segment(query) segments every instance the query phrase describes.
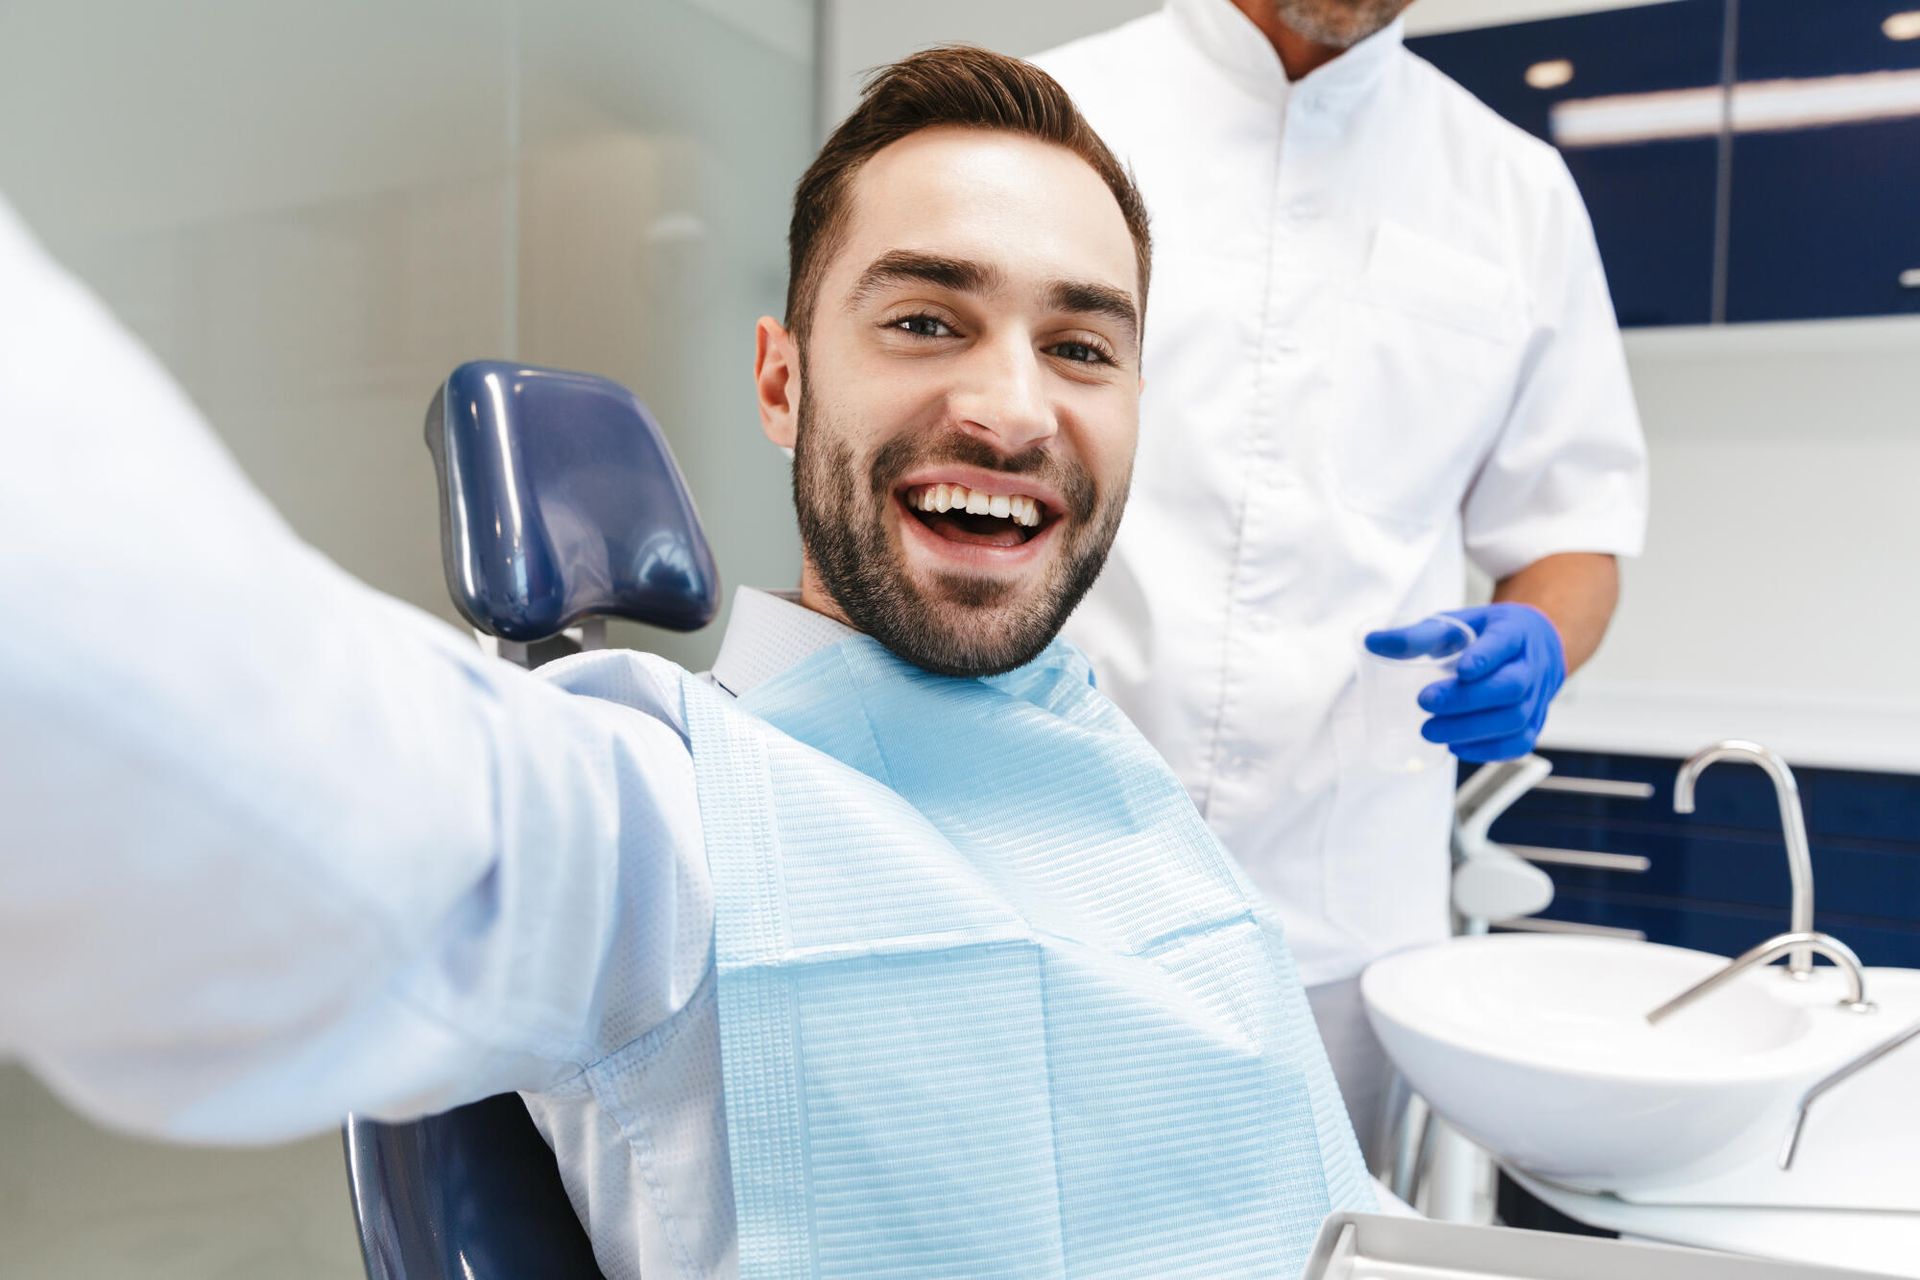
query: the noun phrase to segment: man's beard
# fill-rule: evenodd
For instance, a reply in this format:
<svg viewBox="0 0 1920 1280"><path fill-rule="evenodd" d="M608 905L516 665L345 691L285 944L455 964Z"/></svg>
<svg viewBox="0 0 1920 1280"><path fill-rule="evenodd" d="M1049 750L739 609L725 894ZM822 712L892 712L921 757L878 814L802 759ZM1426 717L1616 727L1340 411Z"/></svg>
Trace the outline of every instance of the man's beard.
<svg viewBox="0 0 1920 1280"><path fill-rule="evenodd" d="M1406 8L1410 0L1269 0L1281 22L1298 35L1329 48L1346 49L1386 27Z"/></svg>
<svg viewBox="0 0 1920 1280"><path fill-rule="evenodd" d="M802 398L793 475L795 505L803 545L826 590L851 623L907 661L936 674L971 677L998 674L1029 662L1048 645L1101 572L1124 509L1125 482L1102 502L1086 468L1038 450L1008 458L976 438L957 433L925 442L905 433L877 449L863 476L845 439ZM960 573L940 574L929 595L907 574L904 548L890 540L884 518L898 480L914 468L941 463L976 466L1009 475L1040 475L1061 494L1066 510L1053 518L1063 522L1047 581L1024 600L1013 599L1022 583Z"/></svg>

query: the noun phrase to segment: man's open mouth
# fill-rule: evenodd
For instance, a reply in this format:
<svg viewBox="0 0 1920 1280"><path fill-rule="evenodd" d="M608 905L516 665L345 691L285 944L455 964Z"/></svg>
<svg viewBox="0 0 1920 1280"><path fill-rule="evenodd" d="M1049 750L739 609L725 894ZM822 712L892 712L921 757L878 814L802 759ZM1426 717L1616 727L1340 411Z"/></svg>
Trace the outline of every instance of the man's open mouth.
<svg viewBox="0 0 1920 1280"><path fill-rule="evenodd" d="M1042 501L1021 493L994 493L949 482L911 486L899 495L907 512L936 534L951 541L980 546L1013 547L1023 545L1047 526L1054 518Z"/></svg>

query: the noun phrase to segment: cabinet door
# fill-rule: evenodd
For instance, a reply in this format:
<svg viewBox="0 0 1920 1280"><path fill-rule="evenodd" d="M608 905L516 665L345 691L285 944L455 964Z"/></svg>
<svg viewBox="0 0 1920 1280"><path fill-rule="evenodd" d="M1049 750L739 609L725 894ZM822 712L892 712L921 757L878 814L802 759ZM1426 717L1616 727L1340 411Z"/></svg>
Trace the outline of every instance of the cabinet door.
<svg viewBox="0 0 1920 1280"><path fill-rule="evenodd" d="M1723 72L1724 0L1672 0L1647 6L1413 38L1406 43L1510 121L1559 147L1586 201L1621 325L1637 326L1707 323L1713 317L1714 257L1720 136L1718 104ZM1678 95L1678 108L1694 125L1682 129L1629 127L1611 133L1569 129L1568 120L1637 105L1646 94Z"/></svg>
<svg viewBox="0 0 1920 1280"><path fill-rule="evenodd" d="M1727 319L1737 321L1920 313L1920 15L1920 0L1741 0L1737 41Z"/></svg>

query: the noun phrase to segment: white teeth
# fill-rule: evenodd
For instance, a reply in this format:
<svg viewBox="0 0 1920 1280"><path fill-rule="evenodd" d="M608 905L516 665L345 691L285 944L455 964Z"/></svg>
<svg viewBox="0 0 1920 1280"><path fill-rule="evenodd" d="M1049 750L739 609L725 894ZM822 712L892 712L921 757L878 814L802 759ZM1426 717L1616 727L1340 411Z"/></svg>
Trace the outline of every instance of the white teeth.
<svg viewBox="0 0 1920 1280"><path fill-rule="evenodd" d="M1036 499L1025 495L992 494L971 490L961 485L941 483L922 487L908 494L907 501L910 506L926 512L962 511L970 514L987 515L1012 520L1020 526L1030 528L1038 527L1042 521L1042 509Z"/></svg>

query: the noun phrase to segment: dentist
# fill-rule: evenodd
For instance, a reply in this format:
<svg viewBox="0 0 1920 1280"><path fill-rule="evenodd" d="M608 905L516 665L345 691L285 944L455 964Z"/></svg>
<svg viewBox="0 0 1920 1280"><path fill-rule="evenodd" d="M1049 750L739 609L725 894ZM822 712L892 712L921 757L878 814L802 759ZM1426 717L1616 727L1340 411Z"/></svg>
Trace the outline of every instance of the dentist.
<svg viewBox="0 0 1920 1280"><path fill-rule="evenodd" d="M79 1109L117 1126L192 1142L266 1141L334 1126L347 1110L405 1117L513 1089L525 1097L608 1277L1296 1275L1323 1216L1374 1201L1279 927L1163 766L1054 633L1100 569L1125 500L1136 431L1149 236L1137 191L1055 83L1029 65L978 50L942 49L885 68L800 182L794 206L787 322L759 321L755 372L765 433L792 448L805 567L797 596L744 593L709 681L634 652L584 654L531 675L480 655L461 635L358 584L297 540L237 473L169 381L0 209L0 542L0 951L0 1041Z"/></svg>
<svg viewBox="0 0 1920 1280"><path fill-rule="evenodd" d="M1493 604L1460 612L1479 634L1453 681L1423 700L1426 736L1471 762L1515 757L1531 749L1562 679L1595 651L1616 604L1619 557L1640 551L1647 506L1645 453L1611 305L1583 203L1556 153L1499 118L1401 44L1401 0L1170 0L1164 11L1038 57L1135 173L1155 220L1155 320L1147 338L1140 454L1128 511L1105 573L1069 626L1109 693L1168 760L1216 832L1282 914L1363 1147L1377 1142L1389 1067L1363 1016L1356 976L1372 958L1447 934L1451 770L1390 777L1365 765L1354 690L1359 631L1462 606L1468 561L1494 580ZM1382 635L1369 643L1381 653L1421 652L1433 628Z"/></svg>

